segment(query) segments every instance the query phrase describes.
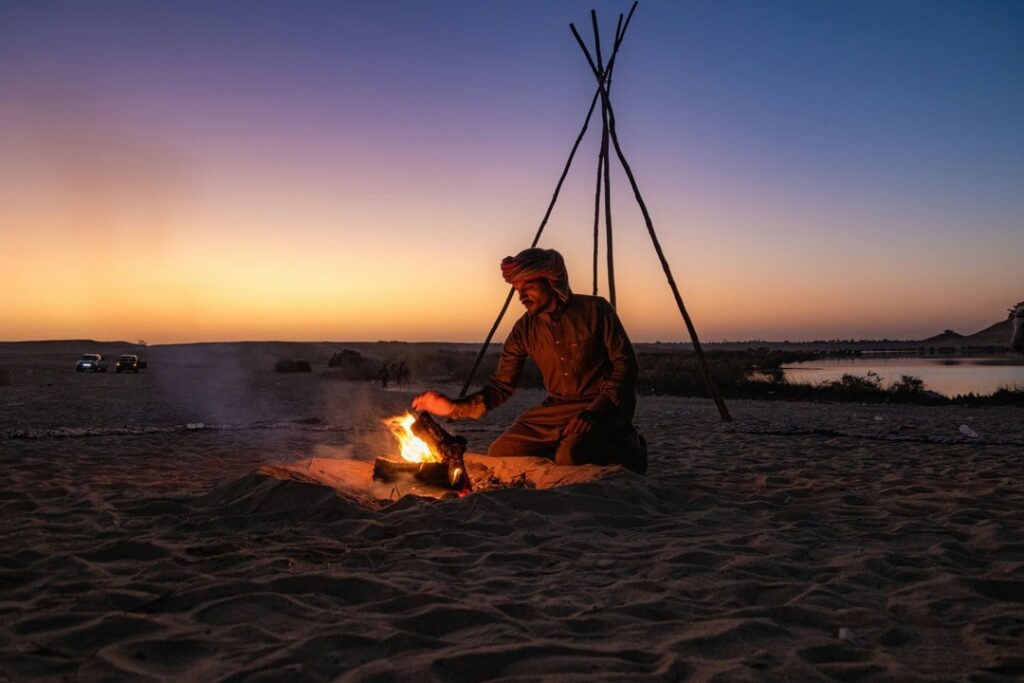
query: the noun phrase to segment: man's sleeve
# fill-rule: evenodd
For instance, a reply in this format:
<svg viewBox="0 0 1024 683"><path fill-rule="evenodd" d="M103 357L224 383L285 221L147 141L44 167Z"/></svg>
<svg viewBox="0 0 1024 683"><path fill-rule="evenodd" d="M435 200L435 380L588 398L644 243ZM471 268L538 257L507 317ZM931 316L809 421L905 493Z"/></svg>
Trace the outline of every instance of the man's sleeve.
<svg viewBox="0 0 1024 683"><path fill-rule="evenodd" d="M633 347L615 311L610 304L605 303L602 312L603 339L611 365L611 370L606 378L602 381L599 394L589 405L587 409L601 417L606 416L612 408L621 406L624 399L635 394L635 390L638 367Z"/></svg>
<svg viewBox="0 0 1024 683"><path fill-rule="evenodd" d="M464 398L454 401L455 405L450 417L454 419L478 419L486 412L499 406L507 401L514 392L519 381L527 354L522 326L517 322L504 344L497 368L485 387Z"/></svg>

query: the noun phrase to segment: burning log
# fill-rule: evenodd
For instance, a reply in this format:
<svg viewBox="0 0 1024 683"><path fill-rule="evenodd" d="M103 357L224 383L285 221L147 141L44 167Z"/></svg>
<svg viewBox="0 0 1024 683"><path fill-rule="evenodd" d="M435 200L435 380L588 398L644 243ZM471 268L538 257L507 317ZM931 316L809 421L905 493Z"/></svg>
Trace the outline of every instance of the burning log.
<svg viewBox="0 0 1024 683"><path fill-rule="evenodd" d="M447 463L448 467L450 486L469 489L470 485L464 462L464 456L467 446L467 441L464 437L452 435L444 429L426 412L421 412L419 417L411 426L413 433L429 445L432 451L441 456L442 462Z"/></svg>
<svg viewBox="0 0 1024 683"><path fill-rule="evenodd" d="M463 460L468 441L464 437L452 435L444 429L425 411L417 417L410 415L389 421L389 427L402 444L402 454L406 461L395 461L379 457L374 464L373 477L382 481L392 481L404 475L410 475L422 482L461 491L471 491L471 483Z"/></svg>
<svg viewBox="0 0 1024 683"><path fill-rule="evenodd" d="M411 477L423 483L443 488L450 488L448 463L439 462L425 462L419 463L403 461L396 461L384 458L377 458L374 463L373 478L383 482L401 481L407 477Z"/></svg>

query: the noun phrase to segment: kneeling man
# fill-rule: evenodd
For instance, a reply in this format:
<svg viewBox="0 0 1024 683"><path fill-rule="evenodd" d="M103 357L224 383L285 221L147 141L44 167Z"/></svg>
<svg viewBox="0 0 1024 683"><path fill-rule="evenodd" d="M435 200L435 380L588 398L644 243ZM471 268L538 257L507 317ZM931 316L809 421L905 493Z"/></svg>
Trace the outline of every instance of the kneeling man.
<svg viewBox="0 0 1024 683"><path fill-rule="evenodd" d="M427 391L413 399L413 408L456 419L477 418L505 402L515 391L528 355L540 369L549 396L539 405L523 413L489 448L489 456L538 456L550 458L563 465L620 463L643 474L646 469L646 444L631 424L636 404L635 387L637 364L633 348L614 309L604 298L571 293L563 257L555 250L532 248L501 261L503 279L512 284L526 310L505 341L498 368L485 387L462 399L452 399L436 391Z"/></svg>

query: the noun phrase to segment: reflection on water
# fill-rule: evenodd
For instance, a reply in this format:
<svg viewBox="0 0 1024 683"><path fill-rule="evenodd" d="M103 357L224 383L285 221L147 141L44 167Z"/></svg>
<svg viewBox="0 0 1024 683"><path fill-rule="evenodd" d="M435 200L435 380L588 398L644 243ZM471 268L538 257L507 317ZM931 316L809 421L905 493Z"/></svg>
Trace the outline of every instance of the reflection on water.
<svg viewBox="0 0 1024 683"><path fill-rule="evenodd" d="M822 359L784 365L786 380L793 383L815 384L840 379L845 373L864 377L869 371L877 374L886 386L899 380L901 376L908 375L920 378L928 389L947 396L972 393L984 395L992 393L1002 387L1015 387L1024 389L1024 359L1003 357L991 358L922 358L898 357L894 358L862 358Z"/></svg>

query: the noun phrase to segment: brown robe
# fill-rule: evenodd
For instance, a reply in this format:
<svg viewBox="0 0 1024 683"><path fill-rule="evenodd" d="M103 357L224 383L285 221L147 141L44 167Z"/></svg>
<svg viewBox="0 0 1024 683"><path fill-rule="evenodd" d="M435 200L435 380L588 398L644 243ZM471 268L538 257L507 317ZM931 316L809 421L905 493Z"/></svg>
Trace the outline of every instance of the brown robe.
<svg viewBox="0 0 1024 683"><path fill-rule="evenodd" d="M534 360L542 374L549 396L542 404L523 413L509 429L490 446L489 455L534 455L553 458L561 464L605 463L620 462L634 432L631 423L636 403L635 386L637 371L636 357L625 330L611 305L601 297L573 294L553 312L522 315L505 342L497 370L484 388L457 402L452 418L477 418L508 400L517 387L527 355ZM563 435L562 431L571 418L586 409L593 417L593 428L584 435Z"/></svg>

